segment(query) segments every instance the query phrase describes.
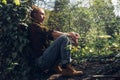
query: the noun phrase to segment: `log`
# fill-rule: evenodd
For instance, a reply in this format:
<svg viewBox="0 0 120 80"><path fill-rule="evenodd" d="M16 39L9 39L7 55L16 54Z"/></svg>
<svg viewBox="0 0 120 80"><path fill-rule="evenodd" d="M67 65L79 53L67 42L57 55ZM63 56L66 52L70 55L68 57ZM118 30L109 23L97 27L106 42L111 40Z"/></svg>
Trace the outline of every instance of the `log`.
<svg viewBox="0 0 120 80"><path fill-rule="evenodd" d="M89 75L89 77L94 78L119 78L120 80L120 76L112 75Z"/></svg>

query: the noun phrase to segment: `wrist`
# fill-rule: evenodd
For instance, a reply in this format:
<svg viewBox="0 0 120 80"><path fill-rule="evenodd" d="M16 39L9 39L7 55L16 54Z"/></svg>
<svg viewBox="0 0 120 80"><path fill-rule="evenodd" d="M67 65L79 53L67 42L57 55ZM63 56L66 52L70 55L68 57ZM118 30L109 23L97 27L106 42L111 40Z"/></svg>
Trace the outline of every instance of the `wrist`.
<svg viewBox="0 0 120 80"><path fill-rule="evenodd" d="M68 33L63 33L65 34L63 35L70 36L70 34Z"/></svg>

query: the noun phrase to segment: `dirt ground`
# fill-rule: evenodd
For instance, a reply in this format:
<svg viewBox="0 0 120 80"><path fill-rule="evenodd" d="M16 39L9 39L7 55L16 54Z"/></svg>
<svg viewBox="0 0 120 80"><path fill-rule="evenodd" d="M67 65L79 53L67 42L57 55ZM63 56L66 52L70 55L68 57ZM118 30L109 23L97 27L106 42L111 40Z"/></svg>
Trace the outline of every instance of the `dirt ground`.
<svg viewBox="0 0 120 80"><path fill-rule="evenodd" d="M115 58L107 58L105 59L94 59L86 61L83 62L78 64L77 62L77 65L74 61L73 63L73 67L74 66L76 70L81 70L85 73L81 76L68 77L64 77L60 74L57 74L52 72L52 73L48 71L47 73L41 75L43 76L38 78L40 79L34 79L37 80L120 80L120 61L119 61L116 63L114 59Z"/></svg>
<svg viewBox="0 0 120 80"><path fill-rule="evenodd" d="M120 69L117 68L120 68L120 67L116 68L118 67L113 67L109 65L111 64L112 66L111 62L112 63L114 62L110 59L105 62L106 61L100 61L102 60L98 61L96 60L84 62L80 64L73 64L73 65L76 69L77 70L81 70L85 73L81 76L68 77L64 77L60 75L62 74L53 74L48 77L47 80L120 80Z"/></svg>

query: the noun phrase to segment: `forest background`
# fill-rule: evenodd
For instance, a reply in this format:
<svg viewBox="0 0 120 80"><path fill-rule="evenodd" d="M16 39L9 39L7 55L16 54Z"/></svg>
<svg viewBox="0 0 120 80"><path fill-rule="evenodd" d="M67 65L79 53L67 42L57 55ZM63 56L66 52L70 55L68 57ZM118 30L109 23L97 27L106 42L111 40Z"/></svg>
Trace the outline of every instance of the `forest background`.
<svg viewBox="0 0 120 80"><path fill-rule="evenodd" d="M113 55L114 56L113 60L119 62L120 62L119 58L120 56L120 17L115 15L113 11L114 11L114 6L112 5L111 0L109 0L106 2L103 0L92 0L90 7L83 7L81 2L78 2L78 3L74 5L69 5L70 1L68 0L55 0L55 5L53 10L50 10L46 9L46 19L44 23L44 25L48 26L48 27L56 29L56 30L68 32L73 31L80 33L79 46L75 47L73 47L71 52L73 57L76 61L74 62L77 64L84 62L88 60L99 59L103 61L107 61L105 57ZM0 79L3 80L31 80L29 79L35 72L32 67L33 67L29 61L28 57L30 52L32 52L32 50L29 46L29 41L27 37L29 35L27 30L29 26L27 25L30 23L30 19L29 14L31 9L30 7L31 5L36 3L36 0L0 0ZM46 2L43 0L43 4L44 3ZM24 26L19 26L19 25L23 25Z"/></svg>

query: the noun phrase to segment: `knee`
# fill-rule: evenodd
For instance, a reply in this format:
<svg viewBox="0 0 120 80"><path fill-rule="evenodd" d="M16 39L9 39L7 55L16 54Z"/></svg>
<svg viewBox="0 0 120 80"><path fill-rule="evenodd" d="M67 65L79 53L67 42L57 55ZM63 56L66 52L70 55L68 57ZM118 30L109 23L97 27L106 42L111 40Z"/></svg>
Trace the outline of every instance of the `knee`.
<svg viewBox="0 0 120 80"><path fill-rule="evenodd" d="M64 41L70 41L70 38L66 35L60 35L62 36L58 37Z"/></svg>

